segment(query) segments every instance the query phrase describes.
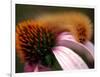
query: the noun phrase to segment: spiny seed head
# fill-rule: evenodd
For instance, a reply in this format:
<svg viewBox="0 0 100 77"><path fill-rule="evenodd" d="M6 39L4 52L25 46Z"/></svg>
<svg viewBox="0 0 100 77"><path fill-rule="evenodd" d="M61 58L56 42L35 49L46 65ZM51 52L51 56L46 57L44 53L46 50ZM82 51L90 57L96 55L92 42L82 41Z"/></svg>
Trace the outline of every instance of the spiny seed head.
<svg viewBox="0 0 100 77"><path fill-rule="evenodd" d="M23 62L27 61L32 64L33 63L37 63L41 61L42 61L44 56L49 54L50 52L51 54L51 49L55 44L55 36L52 29L42 26L41 26L37 24L33 21L24 21L26 22L22 22L17 25L16 30L16 46L17 52L19 56Z"/></svg>

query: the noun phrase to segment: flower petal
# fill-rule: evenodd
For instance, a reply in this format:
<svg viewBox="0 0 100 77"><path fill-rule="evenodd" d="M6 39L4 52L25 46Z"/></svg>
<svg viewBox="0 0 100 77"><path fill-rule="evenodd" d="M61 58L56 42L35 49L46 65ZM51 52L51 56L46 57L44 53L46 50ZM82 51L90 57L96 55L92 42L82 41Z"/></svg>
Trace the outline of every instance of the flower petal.
<svg viewBox="0 0 100 77"><path fill-rule="evenodd" d="M84 44L86 48L87 47L89 50L89 52L90 50L93 55L94 53L94 48L93 44L89 41Z"/></svg>
<svg viewBox="0 0 100 77"><path fill-rule="evenodd" d="M84 69L88 68L88 67L84 61L82 60L80 56L79 56L70 49L62 46L58 46L54 48L53 51L53 52L59 63L63 69L63 70L67 70L78 69Z"/></svg>
<svg viewBox="0 0 100 77"><path fill-rule="evenodd" d="M36 72L45 71L49 71L52 70L48 67L46 67L40 64L31 64L31 65L27 62L26 64L25 62L24 71L25 72Z"/></svg>
<svg viewBox="0 0 100 77"><path fill-rule="evenodd" d="M26 64L25 62L24 71L25 72L33 72L34 70L34 68L35 70L37 66L36 65L36 64L31 65L27 62Z"/></svg>
<svg viewBox="0 0 100 77"><path fill-rule="evenodd" d="M70 33L66 32L63 33L58 36L57 46L64 46L69 48L73 50L74 50L74 52L78 54L78 55L82 57L83 60L84 58L84 60L87 64L89 68L94 68L94 58L93 45L92 43L88 41L84 44L77 42L72 35L71 36ZM69 38L69 34L70 36L71 38L70 40ZM65 37L66 37L66 38L65 39Z"/></svg>

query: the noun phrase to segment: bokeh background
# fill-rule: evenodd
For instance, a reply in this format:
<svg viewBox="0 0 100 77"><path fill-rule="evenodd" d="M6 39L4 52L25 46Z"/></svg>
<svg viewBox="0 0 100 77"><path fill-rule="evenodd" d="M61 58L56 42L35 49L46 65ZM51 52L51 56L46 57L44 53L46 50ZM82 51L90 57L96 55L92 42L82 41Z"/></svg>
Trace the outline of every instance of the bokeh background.
<svg viewBox="0 0 100 77"><path fill-rule="evenodd" d="M28 5L24 4L16 4L15 7L16 10L15 11L16 15L15 13L16 17L15 15L16 24L17 26L17 23L21 22L21 21L30 19L34 19L40 15L43 14L48 13L63 12L67 11L65 12L70 11L78 11L83 13L87 15L87 17L88 15L91 20L93 24L93 35L91 40L94 45L94 8L88 8L76 7L78 8L74 7L68 7L54 6L50 6L36 5L30 5L26 4ZM16 63L15 67L16 65L16 70L15 68L16 73L20 73L24 71L23 70L24 64L21 64L19 58L18 59L17 55L16 53L16 58L15 63L16 61L15 65Z"/></svg>

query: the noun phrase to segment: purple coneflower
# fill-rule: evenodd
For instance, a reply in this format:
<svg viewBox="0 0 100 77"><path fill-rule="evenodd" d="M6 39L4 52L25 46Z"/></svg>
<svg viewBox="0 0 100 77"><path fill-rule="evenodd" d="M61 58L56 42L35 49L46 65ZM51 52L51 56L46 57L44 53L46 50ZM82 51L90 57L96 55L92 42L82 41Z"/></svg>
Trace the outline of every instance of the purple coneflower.
<svg viewBox="0 0 100 77"><path fill-rule="evenodd" d="M73 29L69 29L69 26L68 29L62 29L64 28L59 27L58 29L54 29L54 27L46 26L44 26L48 24L42 24L33 20L34 21L25 21L18 24L16 28L16 48L17 54L20 58L21 62L25 64L24 69L25 72L29 72L46 71L63 70L81 69L86 69L95 67L94 66L94 55L93 45L88 39L87 41L88 35L87 33L91 33L86 30L88 30L86 26L82 26L79 28L74 28L76 29L74 30L80 29L78 34L78 31L72 31ZM56 61L58 67L54 66L56 67L53 66ZM77 35L76 36L72 35L74 34L73 32L77 33ZM77 37L79 41L77 41L76 37ZM80 25L79 23L78 25ZM70 27L72 28L72 26ZM59 29L61 28L61 30ZM53 23L54 25L54 22Z"/></svg>

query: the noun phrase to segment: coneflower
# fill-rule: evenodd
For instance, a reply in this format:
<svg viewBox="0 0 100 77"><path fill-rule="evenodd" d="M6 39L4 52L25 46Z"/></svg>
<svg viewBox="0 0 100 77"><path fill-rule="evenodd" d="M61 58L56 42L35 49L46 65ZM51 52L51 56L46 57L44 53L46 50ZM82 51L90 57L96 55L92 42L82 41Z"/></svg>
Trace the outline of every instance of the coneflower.
<svg viewBox="0 0 100 77"><path fill-rule="evenodd" d="M56 61L54 55L52 51L52 47L54 47L56 42L55 37L56 39L55 34L54 32L53 34L53 29L48 28L43 26L41 26L32 21L26 21L28 22L23 22L17 25L16 32L16 44L17 52L19 55L19 56L23 62L26 62L26 65L29 64L29 66L32 66L34 65L41 68L41 69L43 68L44 70L52 70L52 66L50 65L54 65L55 62L53 61ZM58 70L62 68L57 68L54 70ZM27 69L28 67L28 66L26 67ZM34 68L35 70L35 67ZM51 66L51 69L50 68Z"/></svg>
<svg viewBox="0 0 100 77"><path fill-rule="evenodd" d="M77 13L78 14L78 18L74 18L77 17L73 14L77 14L76 13L72 13L72 16L71 13L68 13L64 15L50 15L50 17L46 16L39 18L36 20L25 21L18 24L16 28L16 48L17 54L20 58L21 62L22 62L25 64L24 69L25 72L46 71L61 70L80 69L94 68L94 63L93 46L91 42L89 42L89 38L90 39L92 34L91 31L92 31L91 28L90 21L87 17L82 14ZM66 16L67 17L62 17L62 16ZM61 21L59 20L61 17ZM53 16L54 18L54 19L52 18Z"/></svg>

